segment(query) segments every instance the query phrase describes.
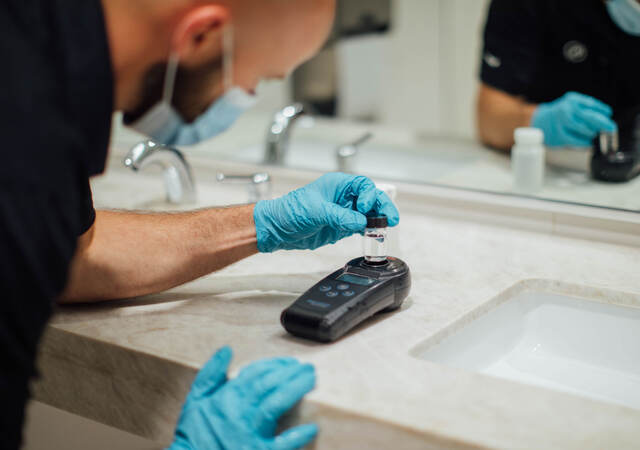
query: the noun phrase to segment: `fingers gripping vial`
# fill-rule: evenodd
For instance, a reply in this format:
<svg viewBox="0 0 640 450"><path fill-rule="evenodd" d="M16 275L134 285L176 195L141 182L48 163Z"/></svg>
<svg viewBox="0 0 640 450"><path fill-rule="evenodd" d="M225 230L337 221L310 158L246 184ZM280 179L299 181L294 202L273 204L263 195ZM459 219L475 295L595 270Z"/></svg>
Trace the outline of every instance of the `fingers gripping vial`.
<svg viewBox="0 0 640 450"><path fill-rule="evenodd" d="M384 192L380 191L371 180L365 177L330 172L310 184L277 199L260 201L256 205L254 211L258 251L265 253L281 250L304 249L313 249L337 242L356 233L362 233L367 224L366 214L372 211L387 218L388 226L396 226L399 221L399 214L393 203Z"/></svg>

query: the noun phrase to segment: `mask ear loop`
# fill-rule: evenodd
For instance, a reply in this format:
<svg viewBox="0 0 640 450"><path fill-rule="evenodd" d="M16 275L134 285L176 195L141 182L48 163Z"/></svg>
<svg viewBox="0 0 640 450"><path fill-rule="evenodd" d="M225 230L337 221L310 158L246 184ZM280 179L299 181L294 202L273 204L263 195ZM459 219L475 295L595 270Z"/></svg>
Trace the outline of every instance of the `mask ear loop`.
<svg viewBox="0 0 640 450"><path fill-rule="evenodd" d="M224 92L227 92L233 88L233 58L234 54L233 43L234 36L233 35L233 26L230 24L224 26L222 33L222 49L223 53L222 57L223 81L223 86Z"/></svg>
<svg viewBox="0 0 640 450"><path fill-rule="evenodd" d="M173 104L172 103L172 99L175 87L175 83L179 64L179 57L178 52L172 51L169 56L169 61L168 59L164 82L163 91L163 102L169 105Z"/></svg>
<svg viewBox="0 0 640 450"><path fill-rule="evenodd" d="M233 87L233 27L229 24L224 27L222 33L222 47L223 53L222 57L223 73L223 88L225 93ZM167 64L166 72L163 87L163 94L162 98L164 103L171 105L175 87L175 83L179 66L179 56L177 51L171 51Z"/></svg>

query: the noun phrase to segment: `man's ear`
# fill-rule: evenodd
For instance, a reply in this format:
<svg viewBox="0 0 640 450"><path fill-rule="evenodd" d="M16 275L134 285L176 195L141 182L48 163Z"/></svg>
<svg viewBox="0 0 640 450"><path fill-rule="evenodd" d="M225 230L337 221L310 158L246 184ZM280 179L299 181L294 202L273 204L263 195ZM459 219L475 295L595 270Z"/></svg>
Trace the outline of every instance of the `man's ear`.
<svg viewBox="0 0 640 450"><path fill-rule="evenodd" d="M227 8L216 5L207 5L193 8L183 15L176 28L172 43L172 51L178 55L182 66L197 66L210 61L216 56L222 54L223 44L223 31L230 21L230 13Z"/></svg>

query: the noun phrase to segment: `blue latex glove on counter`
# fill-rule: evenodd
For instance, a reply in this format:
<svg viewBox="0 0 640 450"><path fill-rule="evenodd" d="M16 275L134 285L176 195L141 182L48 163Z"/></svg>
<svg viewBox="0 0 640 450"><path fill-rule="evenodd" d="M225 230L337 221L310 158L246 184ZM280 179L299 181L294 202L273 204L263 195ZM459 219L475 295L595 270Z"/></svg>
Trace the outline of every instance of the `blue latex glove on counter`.
<svg viewBox="0 0 640 450"><path fill-rule="evenodd" d="M531 126L543 130L547 146L591 147L593 139L597 136L600 131L607 131L611 132L617 130L617 125L612 119L612 109L604 103L592 97L574 92L569 92L557 100L539 105L532 118Z"/></svg>
<svg viewBox="0 0 640 450"><path fill-rule="evenodd" d="M372 181L366 177L335 173L328 173L306 186L277 199L261 201L256 204L254 211L254 218L257 235L257 244L259 252L272 252L278 250L313 249L336 242L355 233L363 232L367 222L365 215L372 211L387 216L389 227L399 224L399 213L393 203L385 193L377 189Z"/></svg>
<svg viewBox="0 0 640 450"><path fill-rule="evenodd" d="M232 356L230 347L224 347L215 354L201 370L194 381L181 413L175 433L175 439L169 450L251 449L262 450L291 450L301 448L313 440L317 433L317 426L312 424L298 426L275 436L278 419L315 386L315 372L313 366L301 363L292 358L277 358L260 361L247 366L233 379L227 381L227 372Z"/></svg>

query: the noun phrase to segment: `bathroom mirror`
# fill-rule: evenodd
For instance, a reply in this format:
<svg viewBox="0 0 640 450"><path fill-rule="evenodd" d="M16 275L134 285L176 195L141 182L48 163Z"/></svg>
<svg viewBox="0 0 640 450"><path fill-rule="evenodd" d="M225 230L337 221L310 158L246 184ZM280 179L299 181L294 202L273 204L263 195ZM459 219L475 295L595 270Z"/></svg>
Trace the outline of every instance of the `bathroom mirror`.
<svg viewBox="0 0 640 450"><path fill-rule="evenodd" d="M595 142L587 146L547 148L543 183L530 191L515 190L509 149L495 149L479 138L476 124L481 65L500 66L499 58L485 51L483 35L491 1L487 0L339 0L335 25L328 42L321 52L289 76L286 80L266 83L258 87L261 100L258 106L223 137L216 155L247 162L268 162L306 169L355 171L372 177L518 195L632 211L640 211L640 177L620 182L606 181L592 175ZM564 47L564 56L576 64L588 58L589 47L576 40ZM278 159L273 155L282 150L272 148L269 161L268 139L283 140L285 149ZM301 117L292 109L274 118L274 112L297 102L304 107ZM599 148L602 157L615 161ZM640 146L640 138L630 146Z"/></svg>

